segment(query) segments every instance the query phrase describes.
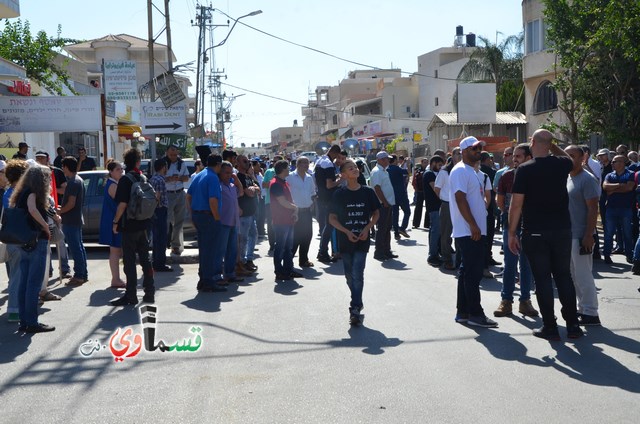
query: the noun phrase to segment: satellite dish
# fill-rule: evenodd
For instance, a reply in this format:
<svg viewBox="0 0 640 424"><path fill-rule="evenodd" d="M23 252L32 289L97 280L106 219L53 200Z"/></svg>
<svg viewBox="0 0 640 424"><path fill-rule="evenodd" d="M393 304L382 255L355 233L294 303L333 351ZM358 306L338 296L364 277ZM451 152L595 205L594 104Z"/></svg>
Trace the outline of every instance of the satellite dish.
<svg viewBox="0 0 640 424"><path fill-rule="evenodd" d="M320 141L322 142L318 142L315 146L315 150L317 154L322 155L326 154L326 151L330 150L331 144L325 141Z"/></svg>
<svg viewBox="0 0 640 424"><path fill-rule="evenodd" d="M346 139L343 143L343 147L346 149L353 150L359 147L359 144L357 140L353 138L348 138L350 139Z"/></svg>

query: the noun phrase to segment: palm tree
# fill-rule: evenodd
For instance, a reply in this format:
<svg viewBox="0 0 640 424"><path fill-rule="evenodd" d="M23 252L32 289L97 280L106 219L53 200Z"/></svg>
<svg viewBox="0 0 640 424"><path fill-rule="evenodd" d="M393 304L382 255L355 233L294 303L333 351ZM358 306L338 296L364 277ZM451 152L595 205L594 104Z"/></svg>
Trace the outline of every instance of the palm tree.
<svg viewBox="0 0 640 424"><path fill-rule="evenodd" d="M468 61L463 67L459 73L457 80L461 82L486 83L492 82L496 84L497 105L497 111L516 111L525 112L524 103L524 84L522 78L522 65L524 33L513 35L507 37L498 44L493 43L485 37L479 36L480 46L472 53Z"/></svg>

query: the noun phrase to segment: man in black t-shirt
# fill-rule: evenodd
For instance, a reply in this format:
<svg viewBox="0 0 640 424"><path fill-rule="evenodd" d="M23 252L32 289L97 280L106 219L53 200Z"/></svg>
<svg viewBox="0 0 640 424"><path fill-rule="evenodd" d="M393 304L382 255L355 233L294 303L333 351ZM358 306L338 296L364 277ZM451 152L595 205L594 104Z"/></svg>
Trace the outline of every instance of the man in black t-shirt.
<svg viewBox="0 0 640 424"><path fill-rule="evenodd" d="M338 156L341 150L339 145L332 145L327 154L319 159L314 169L314 174L316 185L318 192L317 213L317 217L321 232L321 238L317 258L320 262L327 263L334 262L333 258L329 256L328 247L332 232L332 228L328 221L329 207L333 193L335 192L340 183L340 178L336 178L336 170L333 162Z"/></svg>
<svg viewBox="0 0 640 424"><path fill-rule="evenodd" d="M126 276L126 291L123 297L110 303L114 306L134 305L138 303L137 292L136 255L138 255L140 264L143 270L143 285L144 293L143 302L154 303L155 299L154 272L149 257L150 248L147 231L150 225L150 219L144 220L135 220L127 217L127 207L131 199L131 190L134 181L140 181L143 177L140 170L141 154L137 149L128 149L124 155L124 162L127 172L119 181L115 197L117 208L113 222L113 233L122 232L122 245L124 272Z"/></svg>
<svg viewBox="0 0 640 424"><path fill-rule="evenodd" d="M439 257L440 237L440 213L441 201L439 197L434 191L435 181L438 173L444 164L444 160L439 156L434 156L430 159L429 170L425 172L422 177L423 181L423 190L426 207L426 213L430 220L429 237L429 249L427 261L430 265L438 267L444 262Z"/></svg>
<svg viewBox="0 0 640 424"><path fill-rule="evenodd" d="M379 216L380 203L375 193L371 188L360 185L357 181L359 173L356 163L348 158L342 165L340 170L342 178L347 180L347 185L339 188L333 195L329 212L329 222L338 231L338 245L342 258L346 280L351 293L350 311L350 324L356 325L362 322L360 312L363 307L362 295L364 282L364 271L367 253L370 245L369 233Z"/></svg>
<svg viewBox="0 0 640 424"><path fill-rule="evenodd" d="M571 159L562 149L552 143L553 136L549 131L540 129L534 132L531 144L532 160L520 165L516 171L508 217L509 227L509 248L515 255L520 254L520 240L516 232L522 214L522 248L530 263L536 286L536 295L543 321L543 327L533 331L534 336L551 340L560 340L554 309L554 294L552 281L555 281L559 299L562 305L561 313L566 322L568 338L578 338L584 334L578 324L575 287L570 272L571 248L572 239L568 195L566 187L567 178L574 165Z"/></svg>
<svg viewBox="0 0 640 424"><path fill-rule="evenodd" d="M239 240L238 251L242 262L238 268L247 268L245 269L237 269L241 274L256 271L257 267L254 263L254 250L257 240L257 230L255 218L258 208L258 203L260 192L260 188L257 181L247 173L252 165L245 155L238 155L236 160L237 176L242 186L243 196L239 197L238 201L241 212L239 231Z"/></svg>

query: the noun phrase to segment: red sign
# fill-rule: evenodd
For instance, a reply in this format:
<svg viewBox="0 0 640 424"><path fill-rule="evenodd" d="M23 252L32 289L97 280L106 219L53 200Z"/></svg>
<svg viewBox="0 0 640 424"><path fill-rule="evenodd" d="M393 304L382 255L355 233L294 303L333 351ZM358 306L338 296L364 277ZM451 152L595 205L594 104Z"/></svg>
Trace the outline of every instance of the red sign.
<svg viewBox="0 0 640 424"><path fill-rule="evenodd" d="M31 88L30 83L25 83L21 81L14 81L14 86L8 88L8 91L16 94L22 96L30 96L31 94Z"/></svg>

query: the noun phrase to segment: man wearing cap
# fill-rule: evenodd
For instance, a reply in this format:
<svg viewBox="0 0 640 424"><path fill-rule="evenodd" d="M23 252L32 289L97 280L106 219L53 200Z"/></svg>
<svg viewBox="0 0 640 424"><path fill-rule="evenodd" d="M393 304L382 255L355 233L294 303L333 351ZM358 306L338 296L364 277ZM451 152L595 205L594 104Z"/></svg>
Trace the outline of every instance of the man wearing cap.
<svg viewBox="0 0 640 424"><path fill-rule="evenodd" d="M171 253L175 255L180 255L184 248L183 227L186 210L186 205L184 187L184 183L189 180L189 171L187 166L178 154L178 148L174 145L170 145L167 149L165 158L164 159L167 163L167 172L165 176L168 204L167 216L168 224L172 225L171 240Z"/></svg>
<svg viewBox="0 0 640 424"><path fill-rule="evenodd" d="M16 159L27 160L27 153L29 148L28 144L24 142L20 142L18 146L18 150L16 154L13 155L12 159Z"/></svg>
<svg viewBox="0 0 640 424"><path fill-rule="evenodd" d="M460 150L462 154L462 160L452 168L449 177L450 211L454 237L462 258L457 289L457 313L455 318L456 322L482 327L497 327L497 323L487 318L480 303L481 299L479 285L483 275L485 242L487 231L487 213L485 201L485 185L474 167L480 160L482 147L487 143L478 140L474 137L466 137L460 143Z"/></svg>
<svg viewBox="0 0 640 424"><path fill-rule="evenodd" d="M398 257L392 253L390 245L391 241L392 208L395 204L395 197L394 192L387 169L389 165L389 155L384 150L376 154L377 164L371 172L371 176L370 183L374 190L382 206L380 209L379 218L377 222L377 230L375 244L374 258L381 261L396 258Z"/></svg>
<svg viewBox="0 0 640 424"><path fill-rule="evenodd" d="M550 340L560 340L554 310L554 282L562 305L561 312L565 321L569 338L579 338L584 334L578 324L575 288L570 271L572 236L567 187L568 174L573 170L573 162L566 152L553 143L553 135L547 130L539 129L534 132L530 147L533 159L519 166L515 176L508 218L509 223L508 244L512 253L519 254L522 247L530 263L536 286L536 295L544 326L533 331L534 336ZM517 235L517 228L522 221L522 243Z"/></svg>

